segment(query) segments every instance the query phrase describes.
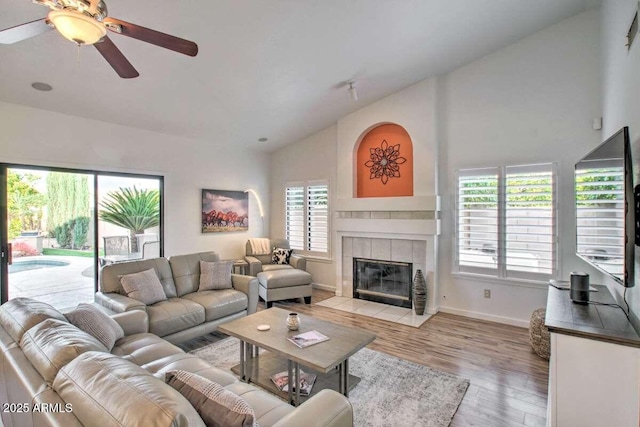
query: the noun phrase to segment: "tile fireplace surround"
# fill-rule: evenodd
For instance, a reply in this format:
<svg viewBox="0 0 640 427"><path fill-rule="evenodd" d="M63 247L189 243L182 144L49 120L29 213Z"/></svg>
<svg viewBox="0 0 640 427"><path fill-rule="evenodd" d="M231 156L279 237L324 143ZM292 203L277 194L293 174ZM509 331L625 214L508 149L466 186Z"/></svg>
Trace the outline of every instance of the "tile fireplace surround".
<svg viewBox="0 0 640 427"><path fill-rule="evenodd" d="M413 267L411 275L411 282L415 274L416 270L421 269L424 273L426 270L426 241L416 240L374 238L366 237L342 237L342 274L343 282L348 281L350 285L342 287L343 296L348 296L353 294L353 258L362 258L381 261L390 261L412 263Z"/></svg>
<svg viewBox="0 0 640 427"><path fill-rule="evenodd" d="M335 246L336 252L336 296L353 298L353 258L361 258L413 263L412 280L417 269L421 269L427 279L427 304L426 313L433 314L437 312L437 239L441 222L437 219L439 201L434 197L433 209L423 210L389 211L374 210L366 211L352 209L346 210L337 209L334 221L337 237Z"/></svg>

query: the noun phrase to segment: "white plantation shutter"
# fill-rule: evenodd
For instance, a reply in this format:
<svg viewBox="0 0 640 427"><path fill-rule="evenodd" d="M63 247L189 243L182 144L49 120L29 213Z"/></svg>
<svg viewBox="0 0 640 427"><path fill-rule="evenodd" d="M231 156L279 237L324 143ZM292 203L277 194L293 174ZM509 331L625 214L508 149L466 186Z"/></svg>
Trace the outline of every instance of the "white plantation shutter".
<svg viewBox="0 0 640 427"><path fill-rule="evenodd" d="M285 222L286 238L290 241L291 248L302 251L308 255L326 256L329 251L329 226L328 185L324 182L315 182L291 185L286 187L285 196L286 207L285 212Z"/></svg>
<svg viewBox="0 0 640 427"><path fill-rule="evenodd" d="M328 206L328 185L309 185L307 188L307 216L308 220L307 229L307 251L316 252L324 253L328 252L328 229L329 225L328 220L329 215Z"/></svg>
<svg viewBox="0 0 640 427"><path fill-rule="evenodd" d="M551 277L555 272L555 230L554 179L552 165L541 165L506 167L505 196L506 228L505 233L506 241L505 252L507 276L512 276L526 278L532 273Z"/></svg>
<svg viewBox="0 0 640 427"><path fill-rule="evenodd" d="M527 279L543 279L552 277L556 271L556 221L555 172L553 164L546 164L484 169L463 170L458 172L456 243L456 262L458 271L504 277Z"/></svg>
<svg viewBox="0 0 640 427"><path fill-rule="evenodd" d="M593 162L593 167L575 170L575 180L577 223L577 253L588 258L593 262L622 279L624 275L623 269L624 249L620 242L624 240L624 205L624 167L601 161L597 163Z"/></svg>
<svg viewBox="0 0 640 427"><path fill-rule="evenodd" d="M458 178L458 206L457 225L458 263L460 271L496 274L498 249L498 200L499 194L497 169L476 170L460 171Z"/></svg>
<svg viewBox="0 0 640 427"><path fill-rule="evenodd" d="M304 250L305 244L305 190L304 186L286 187L285 198L285 230L286 238L289 242L292 249Z"/></svg>

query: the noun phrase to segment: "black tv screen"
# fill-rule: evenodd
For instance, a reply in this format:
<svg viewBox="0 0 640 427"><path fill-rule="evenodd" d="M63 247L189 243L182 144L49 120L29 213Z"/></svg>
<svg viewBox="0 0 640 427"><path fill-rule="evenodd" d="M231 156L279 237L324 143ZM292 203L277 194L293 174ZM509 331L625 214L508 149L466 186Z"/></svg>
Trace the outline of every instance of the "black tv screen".
<svg viewBox="0 0 640 427"><path fill-rule="evenodd" d="M626 287L634 286L633 276L635 235L634 195L632 179L633 176L628 128L624 127L609 138L579 161L575 166L574 182L575 186L576 220L576 252L579 257L614 279L618 283Z"/></svg>

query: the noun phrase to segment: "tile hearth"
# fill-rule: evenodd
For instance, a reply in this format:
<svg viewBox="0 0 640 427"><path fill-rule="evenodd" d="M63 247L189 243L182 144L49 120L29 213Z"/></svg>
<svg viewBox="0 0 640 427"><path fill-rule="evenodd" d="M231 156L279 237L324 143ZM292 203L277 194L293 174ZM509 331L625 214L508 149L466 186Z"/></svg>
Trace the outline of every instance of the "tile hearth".
<svg viewBox="0 0 640 427"><path fill-rule="evenodd" d="M315 304L322 306L353 313L393 322L418 328L427 320L432 316L428 314L418 316L411 309L399 307L363 300L339 296L335 296Z"/></svg>

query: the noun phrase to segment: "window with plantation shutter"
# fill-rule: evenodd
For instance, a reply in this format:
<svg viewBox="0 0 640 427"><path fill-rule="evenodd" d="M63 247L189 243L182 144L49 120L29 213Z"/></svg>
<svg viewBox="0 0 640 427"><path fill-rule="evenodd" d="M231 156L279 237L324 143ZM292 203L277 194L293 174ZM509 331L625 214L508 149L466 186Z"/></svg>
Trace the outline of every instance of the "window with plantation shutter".
<svg viewBox="0 0 640 427"><path fill-rule="evenodd" d="M458 263L460 271L495 274L497 270L498 228L498 169L460 171L458 181L458 212L457 221Z"/></svg>
<svg viewBox="0 0 640 427"><path fill-rule="evenodd" d="M505 236L506 240L505 252L507 276L517 276L526 277L530 273L551 277L555 272L555 232L554 179L551 165L535 165L531 166L506 167L505 200L506 224Z"/></svg>
<svg viewBox="0 0 640 427"><path fill-rule="evenodd" d="M329 207L328 203L329 195L327 182L308 182L286 186L286 197L285 222L286 238L290 241L291 248L301 251L307 255L327 256L329 249Z"/></svg>
<svg viewBox="0 0 640 427"><path fill-rule="evenodd" d="M311 252L328 253L328 186L326 185L309 185L307 188L307 250Z"/></svg>
<svg viewBox="0 0 640 427"><path fill-rule="evenodd" d="M600 160L596 162L591 162L589 167L576 168L575 177L577 236L577 253L586 258L603 269L613 274L622 280L624 276L624 246L619 243L624 240L625 232L624 170L619 161L612 161Z"/></svg>
<svg viewBox="0 0 640 427"><path fill-rule="evenodd" d="M555 170L552 164L515 166L485 169L462 170L458 172L456 242L456 266L458 271L489 275L498 277L537 280L554 277L556 270L556 223Z"/></svg>
<svg viewBox="0 0 640 427"><path fill-rule="evenodd" d="M285 199L286 206L285 211L285 230L286 238L289 242L292 249L304 250L305 244L305 186L294 186L292 187L287 187Z"/></svg>

